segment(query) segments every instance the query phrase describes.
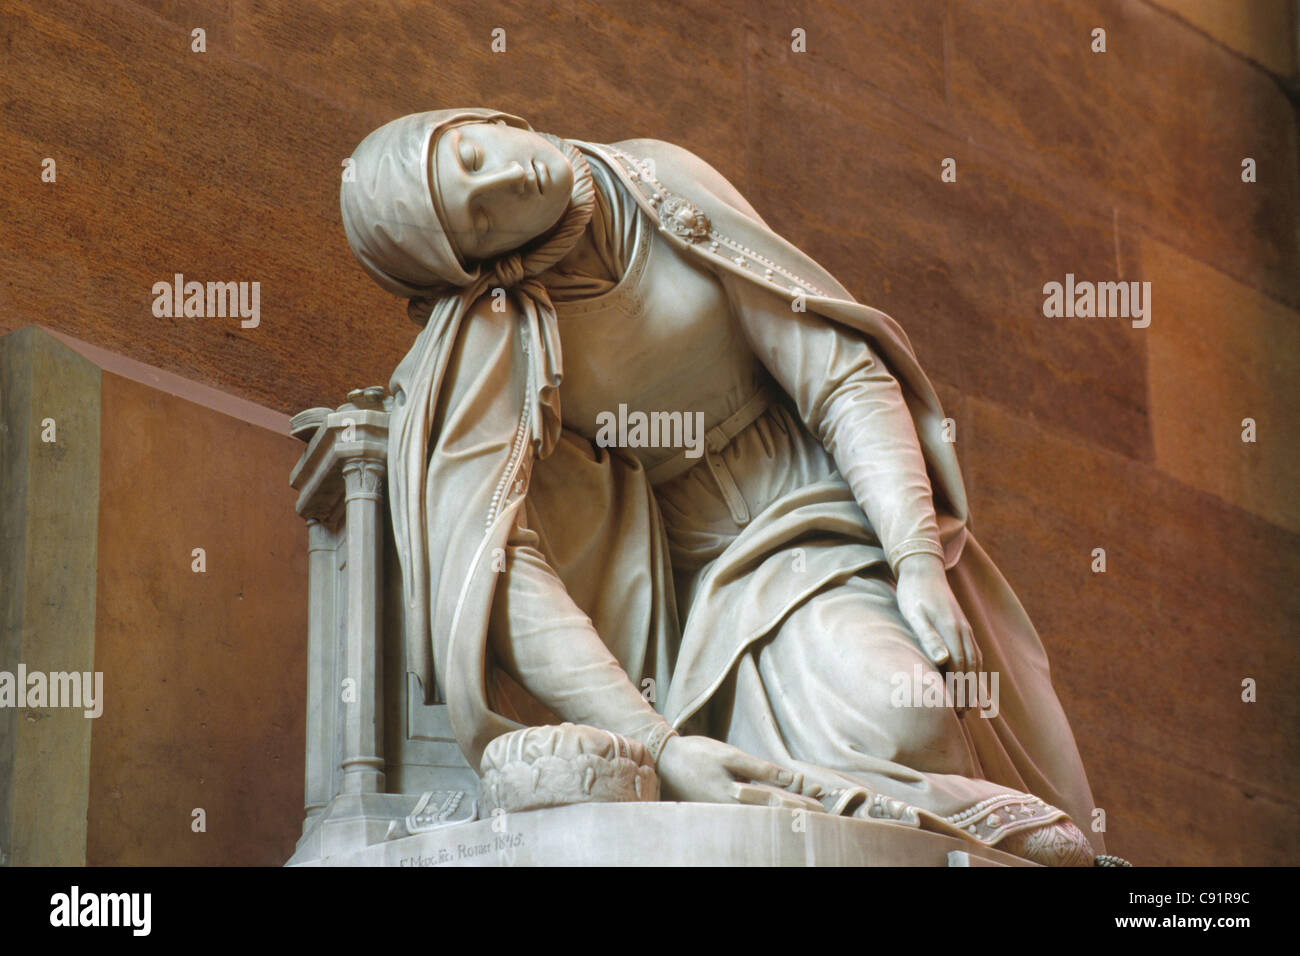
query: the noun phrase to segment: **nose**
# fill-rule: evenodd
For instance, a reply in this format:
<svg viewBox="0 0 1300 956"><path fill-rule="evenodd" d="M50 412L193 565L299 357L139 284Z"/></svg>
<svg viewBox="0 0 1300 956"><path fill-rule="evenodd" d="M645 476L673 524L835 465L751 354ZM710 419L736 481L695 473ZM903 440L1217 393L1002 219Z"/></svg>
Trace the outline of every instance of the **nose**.
<svg viewBox="0 0 1300 956"><path fill-rule="evenodd" d="M513 162L499 169L473 176L469 191L472 198L504 188L511 187L517 189L526 182L527 174L523 167L517 162Z"/></svg>

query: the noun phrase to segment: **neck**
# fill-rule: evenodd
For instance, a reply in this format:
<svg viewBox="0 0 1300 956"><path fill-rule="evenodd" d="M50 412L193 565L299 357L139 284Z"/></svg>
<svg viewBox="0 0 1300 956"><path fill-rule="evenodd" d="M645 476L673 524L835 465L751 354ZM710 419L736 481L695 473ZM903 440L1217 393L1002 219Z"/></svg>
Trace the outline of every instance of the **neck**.
<svg viewBox="0 0 1300 956"><path fill-rule="evenodd" d="M573 144L548 134L540 134L558 145L570 163L574 173L574 182L568 206L558 225L551 232L549 236L534 249L508 254L505 258L515 263L511 270L515 276L536 276L550 269L569 254L587 232L596 202L595 187L592 174L585 157ZM501 272L503 259L498 261L494 271Z"/></svg>
<svg viewBox="0 0 1300 956"><path fill-rule="evenodd" d="M598 253L589 227L583 233L570 253L555 267L556 271L572 274L577 274L617 281L617 277Z"/></svg>

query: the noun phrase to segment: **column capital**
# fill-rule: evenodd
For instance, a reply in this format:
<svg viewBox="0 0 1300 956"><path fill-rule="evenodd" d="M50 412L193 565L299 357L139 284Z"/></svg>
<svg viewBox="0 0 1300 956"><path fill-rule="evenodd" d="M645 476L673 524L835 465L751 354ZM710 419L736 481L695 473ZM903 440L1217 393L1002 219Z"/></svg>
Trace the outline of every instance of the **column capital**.
<svg viewBox="0 0 1300 956"><path fill-rule="evenodd" d="M349 502L358 499L381 500L383 485L386 474L386 463L382 460L369 457L343 458L342 468L345 490L345 500Z"/></svg>
<svg viewBox="0 0 1300 956"><path fill-rule="evenodd" d="M380 388L352 390L346 402L336 409L312 408L293 418L292 433L308 444L291 475L291 485L299 492L297 511L305 518L315 518L332 525L343 503L356 498L379 499L386 470L390 398Z"/></svg>

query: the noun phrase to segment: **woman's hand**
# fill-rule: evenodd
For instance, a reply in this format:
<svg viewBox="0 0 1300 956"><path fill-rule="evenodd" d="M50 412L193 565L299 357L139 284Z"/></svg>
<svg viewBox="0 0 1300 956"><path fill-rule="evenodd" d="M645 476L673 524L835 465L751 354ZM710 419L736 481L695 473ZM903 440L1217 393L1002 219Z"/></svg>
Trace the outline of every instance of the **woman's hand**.
<svg viewBox="0 0 1300 956"><path fill-rule="evenodd" d="M897 596L900 611L920 642L921 648L940 670L947 664L955 672L979 671L982 663L980 652L974 641L973 631L950 587L942 559L930 553L916 553L903 558L898 567Z"/></svg>
<svg viewBox="0 0 1300 956"><path fill-rule="evenodd" d="M813 797L820 796L820 787L805 786L802 775L754 757L728 744L703 736L673 736L664 745L657 764L663 798L667 800L689 802L737 803L736 782L741 781L764 783Z"/></svg>

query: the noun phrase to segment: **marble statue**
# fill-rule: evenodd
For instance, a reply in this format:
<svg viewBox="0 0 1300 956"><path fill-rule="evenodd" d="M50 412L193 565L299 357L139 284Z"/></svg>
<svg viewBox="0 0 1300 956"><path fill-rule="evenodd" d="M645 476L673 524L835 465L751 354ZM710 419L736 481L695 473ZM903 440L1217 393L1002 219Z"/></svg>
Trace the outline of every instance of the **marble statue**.
<svg viewBox="0 0 1300 956"><path fill-rule="evenodd" d="M1050 864L1106 862L1089 785L1036 633L1016 597L970 531L963 481L935 391L896 321L856 300L824 268L772 231L726 178L686 149L648 138L603 145L540 134L519 117L487 109L450 109L405 116L372 132L356 149L340 191L347 242L367 274L406 305L421 330L390 381L389 500L405 599L406 661L428 695L441 688L460 749L484 773L483 808L563 804L566 787L598 800L758 803L897 822ZM956 700L953 691L976 681L997 700Z"/></svg>

